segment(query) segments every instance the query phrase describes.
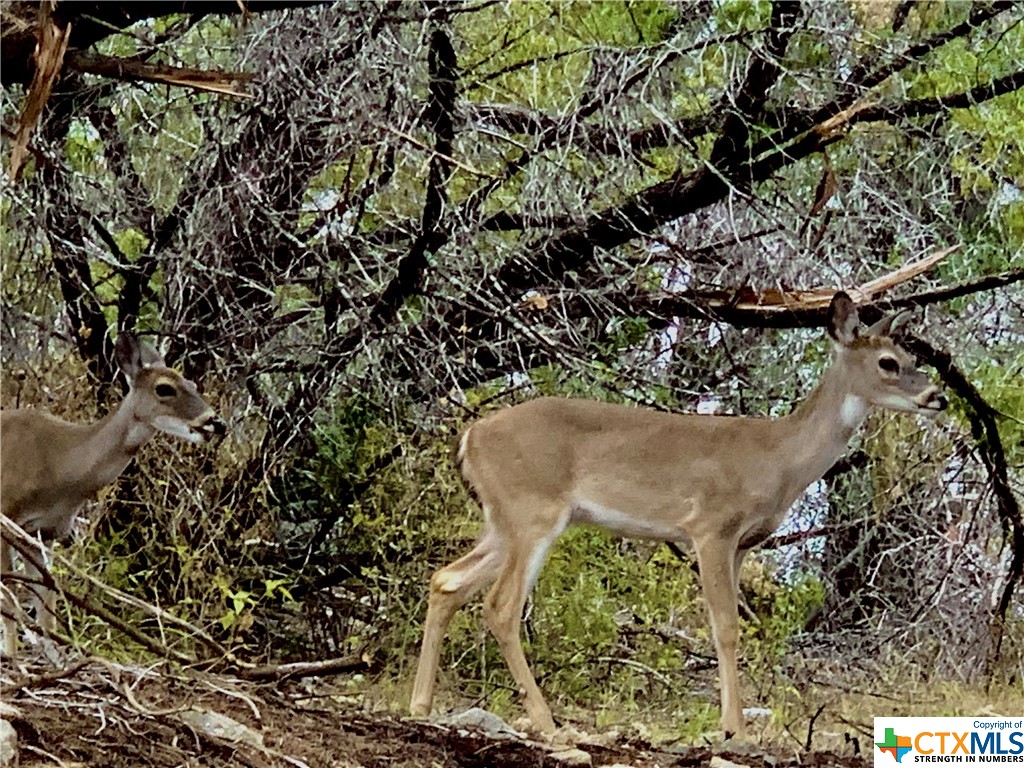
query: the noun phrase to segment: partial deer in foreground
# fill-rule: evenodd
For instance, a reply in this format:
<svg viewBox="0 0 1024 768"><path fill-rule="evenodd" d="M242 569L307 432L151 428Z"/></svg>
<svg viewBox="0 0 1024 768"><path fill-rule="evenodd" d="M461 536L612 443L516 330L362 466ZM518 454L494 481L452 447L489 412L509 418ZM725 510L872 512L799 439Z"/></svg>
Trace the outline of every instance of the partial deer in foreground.
<svg viewBox="0 0 1024 768"><path fill-rule="evenodd" d="M160 431L197 444L213 434L224 434L225 426L198 393L195 385L165 365L163 358L131 334L121 333L115 343L116 361L131 388L119 407L94 424L71 424L40 410L25 408L0 412L0 503L3 515L27 531L49 540L65 535L80 507L105 486L115 481L143 445ZM40 584L34 584L37 623L46 632L53 626L54 594ZM11 657L16 649L16 623L11 612L4 610L4 652ZM5 541L0 542L0 571L6 576L12 572L11 546ZM35 567L25 562L27 579L40 576Z"/></svg>
<svg viewBox="0 0 1024 768"><path fill-rule="evenodd" d="M863 328L850 296L837 292L830 305L827 326L836 348L835 359L813 393L789 415L780 419L676 414L584 400L542 398L499 411L472 424L460 435L456 459L464 477L482 507L485 522L477 543L469 553L433 574L421 652L411 700L411 713L422 716L430 713L442 639L455 612L483 587L494 583L484 602L484 619L525 699L525 709L534 729L549 735L556 729L552 715L528 665L519 638L523 607L555 540L571 524L597 524L620 536L688 543L694 548L718 657L721 694L721 727L726 736L740 734L744 728L737 670L738 583L743 557L776 530L792 503L837 460L872 406L933 416L947 407L946 399L890 336L906 314Z"/></svg>

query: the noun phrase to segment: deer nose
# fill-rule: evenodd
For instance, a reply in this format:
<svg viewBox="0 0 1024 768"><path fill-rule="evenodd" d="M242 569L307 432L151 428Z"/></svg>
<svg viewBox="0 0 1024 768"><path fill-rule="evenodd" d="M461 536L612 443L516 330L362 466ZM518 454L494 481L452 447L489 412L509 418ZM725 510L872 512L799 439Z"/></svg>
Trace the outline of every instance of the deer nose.
<svg viewBox="0 0 1024 768"><path fill-rule="evenodd" d="M936 387L931 387L919 396L916 401L919 407L930 410L937 411L945 410L948 406L948 400L941 390Z"/></svg>
<svg viewBox="0 0 1024 768"><path fill-rule="evenodd" d="M198 435L201 440L208 440L214 437L223 437L226 433L226 425L216 413L211 409L191 423L191 427L194 433Z"/></svg>
<svg viewBox="0 0 1024 768"><path fill-rule="evenodd" d="M227 430L225 422L215 415L204 425L204 430L210 432L214 435L220 437L224 436Z"/></svg>

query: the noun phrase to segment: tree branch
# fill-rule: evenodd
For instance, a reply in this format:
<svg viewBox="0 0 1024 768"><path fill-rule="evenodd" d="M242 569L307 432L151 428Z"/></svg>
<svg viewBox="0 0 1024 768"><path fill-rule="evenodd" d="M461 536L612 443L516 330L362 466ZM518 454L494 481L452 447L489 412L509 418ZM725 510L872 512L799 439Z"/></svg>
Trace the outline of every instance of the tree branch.
<svg viewBox="0 0 1024 768"><path fill-rule="evenodd" d="M151 0L145 3L92 1L88 2L58 3L53 17L61 26L72 25L68 50L84 50L107 37L116 34L142 20L182 13L192 14L198 17L209 15L234 15L321 4L315 0L248 0L242 3L235 0L206 0L195 2L184 0ZM17 22L5 26L0 71L3 85L26 84L32 79L35 67L32 57L38 29L38 22L35 16L36 3L3 3L3 15L12 17Z"/></svg>
<svg viewBox="0 0 1024 768"><path fill-rule="evenodd" d="M784 128L757 143L750 154L754 158L770 154L778 164L776 169L788 163L779 162L784 154L791 153L796 159L818 151L827 143L814 133L816 127L824 125L854 106L864 92L879 84L892 75L919 61L925 56L951 40L965 36L981 25L989 21L1014 5L1013 0L1001 0L989 6L975 5L965 22L938 33L920 43L910 46L900 54L893 57L891 62L870 72L867 67L875 63L875 59L865 59L860 67L855 68L848 81L848 86L837 99L810 113L793 112L790 120L780 121ZM797 146L783 152L784 147L803 135ZM767 170L773 164L769 163L761 171Z"/></svg>
<svg viewBox="0 0 1024 768"><path fill-rule="evenodd" d="M452 149L455 137L454 118L456 107L457 58L447 27L447 15L443 3L433 7L441 12L431 14L432 30L430 36L428 102L425 118L435 133L435 141L429 166L426 196L418 234L409 251L399 262L396 276L384 287L368 313L367 321L358 325L343 336L328 343L323 356L334 361L346 357L359 347L371 333L382 330L393 322L407 299L419 291L429 264L429 257L447 242L450 233L443 227L443 214L447 201L447 186L452 167ZM321 387L323 379L322 362L290 397L287 411L293 413Z"/></svg>
<svg viewBox="0 0 1024 768"><path fill-rule="evenodd" d="M244 666L239 668L236 673L241 679L263 681L280 681L305 677L318 677L337 674L342 674L369 669L371 665L364 654L315 661L295 662L249 667Z"/></svg>
<svg viewBox="0 0 1024 768"><path fill-rule="evenodd" d="M954 363L950 354L933 346L923 339L907 334L904 338L904 345L924 362L936 369L941 379L965 404L965 414L970 423L971 432L988 473L997 502L997 509L1004 533L1010 544L1011 558L992 623L993 645L989 657L989 668L998 659L1004 632L1006 618L1014 593L1024 576L1024 524L1019 503L1011 488L1006 458L996 419L997 414L963 372Z"/></svg>
<svg viewBox="0 0 1024 768"><path fill-rule="evenodd" d="M998 0L990 5L974 4L967 19L961 23L910 46L904 51L892 57L891 61L869 72L867 68L876 62L875 58L866 58L854 69L849 78L847 92L855 99L857 90L866 91L880 84L893 74L905 68L908 63L921 60L928 54L955 39L968 35L976 28L1016 5L1012 0Z"/></svg>
<svg viewBox="0 0 1024 768"><path fill-rule="evenodd" d="M933 114L945 110L969 108L977 104L1020 89L1024 86L1024 71L1017 71L986 84L978 85L968 91L936 97L919 99L899 105L880 105L859 110L849 121L850 125L861 122L885 121L891 122Z"/></svg>
<svg viewBox="0 0 1024 768"><path fill-rule="evenodd" d="M764 51L756 51L732 105L732 109L728 111L710 156L710 165L723 169L738 165L740 160L748 155L743 151L749 141L749 126L761 122L768 93L775 84L780 73L779 61L783 56L802 11L800 3L793 0L774 0L767 44Z"/></svg>
<svg viewBox="0 0 1024 768"><path fill-rule="evenodd" d="M390 324L401 306L408 297L418 292L429 264L427 254L435 252L448 240L448 234L441 231L441 218L447 199L447 185L451 170L452 148L455 136L454 119L456 102L457 59L450 36L442 26L444 19L439 15L435 19L436 26L430 35L429 66L430 80L426 119L435 134L434 151L430 161L425 202L421 220L420 232L409 253L398 263L398 274L385 288L369 316L370 325L378 329Z"/></svg>
<svg viewBox="0 0 1024 768"><path fill-rule="evenodd" d="M571 229L528 250L539 255L532 261L511 262L499 270L498 279L514 291L526 289L534 283L557 282L569 271L576 271L592 259L594 248L611 249L652 231L663 224L711 204L727 194L728 184L722 175L705 168L690 174L676 173L670 178L643 191L627 202L594 215L582 227ZM783 55L801 12L800 3L778 0L772 5L772 20L765 51L757 53L747 70L711 154L710 163L727 173L727 169L737 167L749 156L744 147L748 137L748 124L761 116L765 100L780 71L778 61Z"/></svg>

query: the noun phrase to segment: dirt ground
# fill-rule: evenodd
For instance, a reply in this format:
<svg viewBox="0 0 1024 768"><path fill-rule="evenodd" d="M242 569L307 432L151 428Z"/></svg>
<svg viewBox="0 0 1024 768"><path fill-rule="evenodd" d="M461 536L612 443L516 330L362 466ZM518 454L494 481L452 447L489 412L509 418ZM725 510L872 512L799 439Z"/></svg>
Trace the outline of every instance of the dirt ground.
<svg viewBox="0 0 1024 768"><path fill-rule="evenodd" d="M419 721L359 711L340 702L325 685L302 681L258 685L230 677L136 669L92 658L62 671L5 670L0 695L5 716L17 731L20 768L98 766L146 768L251 766L257 768L486 768L562 768L573 765L661 768L699 766L825 766L843 768L867 766L866 758L821 753L773 754L750 748L735 752L688 747L664 749L633 741L583 740L572 753L517 737L490 735L471 726Z"/></svg>

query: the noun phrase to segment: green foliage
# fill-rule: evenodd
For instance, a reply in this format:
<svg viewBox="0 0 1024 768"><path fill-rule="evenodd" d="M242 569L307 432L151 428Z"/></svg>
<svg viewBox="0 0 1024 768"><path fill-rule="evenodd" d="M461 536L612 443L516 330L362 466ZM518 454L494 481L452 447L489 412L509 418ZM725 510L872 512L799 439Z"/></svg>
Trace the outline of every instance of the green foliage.
<svg viewBox="0 0 1024 768"><path fill-rule="evenodd" d="M103 169L102 156L102 143L94 127L86 121L78 120L73 120L69 127L65 144L65 150L67 161L77 172L89 176L98 176Z"/></svg>
<svg viewBox="0 0 1024 768"><path fill-rule="evenodd" d="M919 36L931 35L955 25L963 22L968 16L974 3L970 0L946 0L942 2L919 3L915 7L915 12L908 17L908 26Z"/></svg>
<svg viewBox="0 0 1024 768"><path fill-rule="evenodd" d="M316 456L313 464L307 472L316 485L323 502L336 503L341 495L351 491L354 485L365 479L367 468L379 446L383 428L380 407L361 394L357 393L342 401L327 420L319 425L316 432Z"/></svg>
<svg viewBox="0 0 1024 768"><path fill-rule="evenodd" d="M752 570L760 571L748 586L753 593L748 602L758 621L745 624L743 635L744 657L752 673L771 668L781 661L788 649L791 637L802 630L811 614L824 604L825 592L821 580L808 574L798 574L783 581L762 569L748 569L744 572L749 576Z"/></svg>
<svg viewBox="0 0 1024 768"><path fill-rule="evenodd" d="M771 3L766 0L723 0L718 4L716 16L721 32L729 32L761 29L767 26L771 16Z"/></svg>
<svg viewBox="0 0 1024 768"><path fill-rule="evenodd" d="M133 261L138 258L149 245L149 240L143 232L136 228L129 228L112 234L113 238L122 255Z"/></svg>
<svg viewBox="0 0 1024 768"><path fill-rule="evenodd" d="M1017 90L968 109L958 109L951 112L954 129L949 139L954 148L951 160L952 170L961 181L961 189L964 195L990 191L1003 179L1024 179L1024 139L1020 127L1024 121L1024 92ZM1019 62L1007 58L1005 52L1024 50L1024 24L1010 24L1000 35L1000 45L977 45L976 41L964 38L955 39L937 49L932 55L931 65L909 74L907 85L910 96L914 98L931 98L969 90L979 81L994 80L1007 74ZM946 14L957 16L964 14L963 4L938 3L929 5L944 8Z"/></svg>
<svg viewBox="0 0 1024 768"><path fill-rule="evenodd" d="M607 1L588 3L529 2L495 5L471 17L459 17L456 28L471 61L466 67L472 87L467 90L466 96L486 101L498 97L503 100L513 99L534 108L559 108L574 101L591 65L591 52L606 47L645 45L662 40L676 17L676 11L666 4L646 0L626 2ZM532 61L536 66L523 68L522 61Z"/></svg>
<svg viewBox="0 0 1024 768"><path fill-rule="evenodd" d="M222 570L214 576L214 582L228 607L218 620L222 629L229 631L229 637L233 643L238 641L238 637L251 627L259 611L265 610L267 605L281 603L286 606L295 603L290 591L291 579L263 579L261 587L254 590L238 587L233 576Z"/></svg>
<svg viewBox="0 0 1024 768"><path fill-rule="evenodd" d="M621 318L614 325L607 342L612 348L627 349L641 345L649 336L650 332L646 318L633 317L635 318Z"/></svg>
<svg viewBox="0 0 1024 768"><path fill-rule="evenodd" d="M798 30L793 35L786 51L787 66L797 71L808 70L813 70L828 64L832 54L828 41L819 34L810 30Z"/></svg>
<svg viewBox="0 0 1024 768"><path fill-rule="evenodd" d="M998 429L1011 479L1015 476L1021 479L1024 465L1024 389L1021 385L1021 378L1024 371L1024 350L1014 345L1017 339L1011 339L996 345L993 357L972 367L970 378L984 399L994 410ZM952 409L967 430L968 424L964 409L966 405L955 397L951 402Z"/></svg>

